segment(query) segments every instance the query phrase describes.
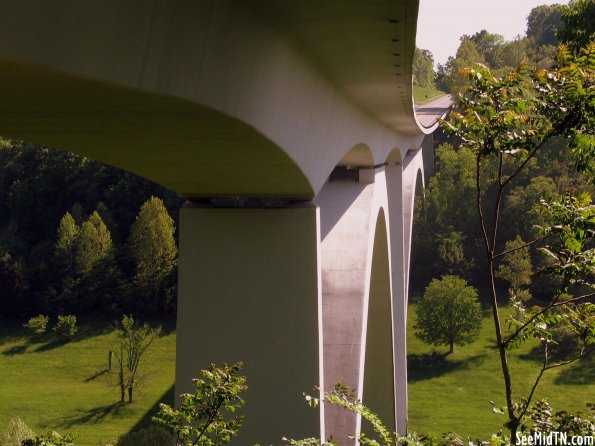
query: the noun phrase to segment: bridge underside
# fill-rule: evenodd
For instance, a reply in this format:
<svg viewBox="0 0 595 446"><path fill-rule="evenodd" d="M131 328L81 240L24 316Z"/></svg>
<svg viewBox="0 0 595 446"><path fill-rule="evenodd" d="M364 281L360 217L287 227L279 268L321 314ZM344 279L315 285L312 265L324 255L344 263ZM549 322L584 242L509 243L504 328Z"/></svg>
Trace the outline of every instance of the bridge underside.
<svg viewBox="0 0 595 446"><path fill-rule="evenodd" d="M406 431L407 397L405 332L411 226L415 186L422 168L422 143L431 129L418 126L411 97L411 65L414 48L418 0L329 0L323 4L311 0L197 0L130 2L107 0L91 2L0 1L0 131L1 135L75 152L142 175L190 199L180 215L180 238L176 392L190 390L192 378L212 361L245 361L249 386L245 424L238 443L278 443L282 436L332 436L345 444L348 435L365 428L357 417L328 406L316 413L302 401L301 393L319 384L322 393L339 380L355 389L359 398L381 412L401 434ZM255 198L248 209L241 197Z"/></svg>

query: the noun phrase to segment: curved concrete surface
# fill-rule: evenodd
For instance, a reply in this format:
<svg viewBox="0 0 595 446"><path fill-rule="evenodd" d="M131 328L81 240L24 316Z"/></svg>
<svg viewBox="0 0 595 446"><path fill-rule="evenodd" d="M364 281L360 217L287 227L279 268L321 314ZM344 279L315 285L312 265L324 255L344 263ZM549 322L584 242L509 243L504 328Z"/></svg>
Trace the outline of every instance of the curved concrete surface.
<svg viewBox="0 0 595 446"><path fill-rule="evenodd" d="M451 95L445 95L441 97L424 104L415 104L415 113L417 121L421 129L428 133L434 132L438 125L437 119L442 117L453 107L453 99Z"/></svg>
<svg viewBox="0 0 595 446"><path fill-rule="evenodd" d="M367 2L352 0L331 1L213 0L80 1L0 0L0 62L3 66L3 100L0 105L0 129L4 135L74 151L139 173L189 197L226 195L245 196L285 196L299 199L312 198L320 189L335 166L354 145L366 144L372 152L374 164L381 164L396 147L404 157L407 150L418 147L424 132L417 125L411 99L411 64L415 42L418 0L390 0ZM187 113L196 117L185 129L171 119ZM248 127L244 131L216 132L236 120ZM60 129L79 129L77 138L66 142L60 135ZM225 146L237 151L242 162L225 161ZM133 114L142 119L131 119L119 126L108 118ZM93 138L105 118L102 133L103 148L99 148ZM258 178L260 172L277 172L279 178ZM184 162L169 170L171 159L179 157ZM109 98L103 110L97 110L102 98ZM129 136L146 135L145 140ZM188 180L200 175L201 181ZM245 137L247 145L238 145Z"/></svg>
<svg viewBox="0 0 595 446"><path fill-rule="evenodd" d="M190 378L212 361L245 360L250 387L241 444L278 443L281 435L309 436L331 434L344 439L361 428L359 418L328 409L312 413L300 400L300 393L319 383L322 392L339 379L357 389L359 398L379 406L402 435L407 423L406 314L413 199L418 173L423 171L421 146L428 147L435 112L443 113L443 106L430 103L415 112L411 95L411 66L414 51L418 0L177 0L52 0L0 0L0 134L73 151L140 174L188 197L283 197L279 208L221 209L206 200L192 203L181 212L176 391L188 390Z"/></svg>

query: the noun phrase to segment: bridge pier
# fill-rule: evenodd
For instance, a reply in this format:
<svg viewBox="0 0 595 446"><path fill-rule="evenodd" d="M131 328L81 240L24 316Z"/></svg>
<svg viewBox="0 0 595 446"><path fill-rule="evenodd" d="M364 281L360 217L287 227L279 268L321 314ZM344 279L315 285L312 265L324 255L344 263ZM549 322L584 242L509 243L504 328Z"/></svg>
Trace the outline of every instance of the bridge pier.
<svg viewBox="0 0 595 446"><path fill-rule="evenodd" d="M219 364L243 361L245 365L243 371L248 380L248 390L245 394L246 404L242 411L246 419L235 444L280 444L283 436L299 438L320 436L321 414L305 405L302 393L310 390L321 381L319 334L320 284L319 261L319 211L312 204L292 207L267 209L185 207L180 212L179 286L177 336L176 394L192 391L192 379L211 362Z"/></svg>
<svg viewBox="0 0 595 446"><path fill-rule="evenodd" d="M191 379L210 363L244 362L249 389L246 394L245 423L240 432L238 443L278 444L283 436L298 438L330 435L342 445L351 444L348 435L370 429L359 417L340 408L327 405L319 411L308 408L301 395L317 385L328 392L338 380L356 391L357 398L380 415L389 429L405 434L407 430L407 387L406 320L410 241L415 189L422 166L421 151L409 153L401 163L340 171L340 176L332 174L312 203L290 204L274 208L239 207L223 208L210 205L191 205L181 209L180 234L176 394L192 390Z"/></svg>

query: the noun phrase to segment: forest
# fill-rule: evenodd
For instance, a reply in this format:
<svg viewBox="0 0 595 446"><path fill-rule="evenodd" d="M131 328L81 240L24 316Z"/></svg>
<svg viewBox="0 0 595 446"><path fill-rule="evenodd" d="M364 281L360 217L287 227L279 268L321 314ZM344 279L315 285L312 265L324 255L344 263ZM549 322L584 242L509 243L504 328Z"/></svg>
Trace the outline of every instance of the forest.
<svg viewBox="0 0 595 446"><path fill-rule="evenodd" d="M127 172L70 153L2 138L0 149L0 272L0 315L22 319L41 313L53 316L69 313L85 316L117 317L125 313L152 315L175 314L177 259L175 224L182 201L179 196L153 183Z"/></svg>
<svg viewBox="0 0 595 446"><path fill-rule="evenodd" d="M485 285L484 249L476 214L475 155L467 148L461 148L460 139L437 130L434 135L435 158L435 174L426 181L426 190L418 191L413 229L411 278L413 299L419 298L430 281L445 274L454 274L462 277L480 289ZM576 50L593 39L593 7L587 2L579 2L571 14L563 15L564 7L560 5L542 5L533 9L527 19L526 35L508 42L500 35L483 30L471 35L462 35L456 55L438 67L434 77L424 74L434 63L428 50L418 50L414 65L414 83L424 86L433 86L456 97L463 92L469 81L460 73L462 68L481 64L489 68L495 76L501 76L523 63L534 69L554 67L559 44L566 44ZM573 154L566 137L555 137L550 139L520 177L516 178L511 190L502 203L500 249L511 249L534 239L545 222L545 209L539 204L541 199L555 199L566 194L579 195L583 193L593 195L595 189L588 176L577 172L573 166ZM539 243L518 251L499 266L498 273L499 285L504 289L513 288L527 299L531 296L538 298L548 296L554 285L538 273L545 265L546 260L539 252ZM492 164L484 169L489 172L497 172L496 160L491 160ZM496 187L488 191L486 202L492 201L496 193ZM418 80L430 78L429 85ZM490 178L485 177L485 185L489 184ZM584 8L578 15L577 6Z"/></svg>

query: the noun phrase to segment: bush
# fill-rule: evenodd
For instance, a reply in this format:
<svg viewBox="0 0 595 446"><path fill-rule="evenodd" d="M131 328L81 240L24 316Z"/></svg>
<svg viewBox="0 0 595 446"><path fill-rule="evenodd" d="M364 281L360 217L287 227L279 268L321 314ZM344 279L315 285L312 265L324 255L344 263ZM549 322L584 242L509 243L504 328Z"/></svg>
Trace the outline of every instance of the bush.
<svg viewBox="0 0 595 446"><path fill-rule="evenodd" d="M38 336L43 335L46 331L47 325L49 321L49 317L41 314L40 315L30 318L28 322L25 324L23 326L31 331L33 335Z"/></svg>
<svg viewBox="0 0 595 446"><path fill-rule="evenodd" d="M120 446L156 446L171 445L173 442L173 437L168 431L163 428L156 426L150 426L150 427L131 432L120 437L119 437L117 445Z"/></svg>
<svg viewBox="0 0 595 446"><path fill-rule="evenodd" d="M5 446L21 446L22 442L35 437L34 433L18 416L9 420L8 425L6 431L0 434L0 445Z"/></svg>
<svg viewBox="0 0 595 446"><path fill-rule="evenodd" d="M77 323L76 316L72 315L67 315L65 316L59 316L56 324L53 328L54 332L60 337L64 339L70 339L77 333L76 321Z"/></svg>
<svg viewBox="0 0 595 446"><path fill-rule="evenodd" d="M61 435L53 430L53 432L49 432L41 436L36 436L35 438L27 440L22 443L22 446L74 446L74 440L78 434L70 434Z"/></svg>

